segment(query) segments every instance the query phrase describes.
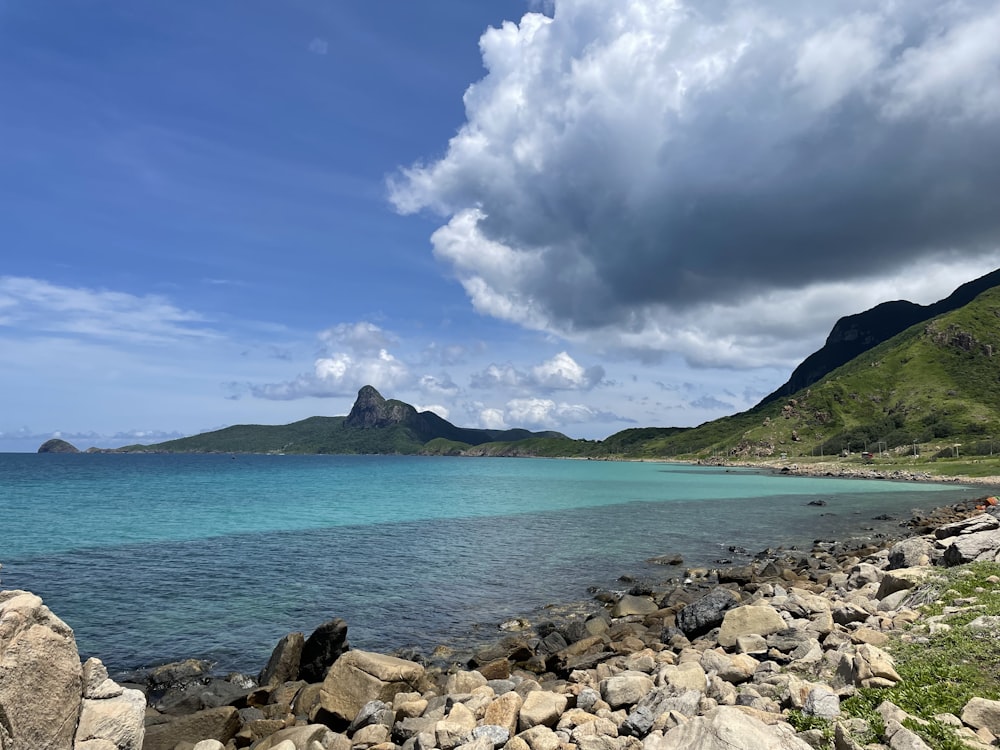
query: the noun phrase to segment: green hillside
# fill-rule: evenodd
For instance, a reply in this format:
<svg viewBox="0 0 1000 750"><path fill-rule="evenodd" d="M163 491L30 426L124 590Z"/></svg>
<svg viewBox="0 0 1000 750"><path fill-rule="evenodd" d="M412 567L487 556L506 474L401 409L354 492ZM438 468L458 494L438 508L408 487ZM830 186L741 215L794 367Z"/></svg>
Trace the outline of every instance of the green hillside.
<svg viewBox="0 0 1000 750"><path fill-rule="evenodd" d="M630 446L633 452L646 455L746 458L835 455L845 450L852 452L912 451L915 443L948 454L990 454L994 437L1000 448L1000 289L991 289L963 307L914 326L857 357L793 396L684 431L664 431Z"/></svg>
<svg viewBox="0 0 1000 750"><path fill-rule="evenodd" d="M521 429L495 430L460 428L429 411L419 412L412 406L401 401L384 399L374 387L366 386L361 389L349 415L334 417L313 417L285 425L239 425L151 445L134 445L121 448L117 452L195 453L284 453L307 454L457 454L485 443L511 445L532 441L539 445L550 442L554 445L571 444L575 442L558 432L533 432Z"/></svg>

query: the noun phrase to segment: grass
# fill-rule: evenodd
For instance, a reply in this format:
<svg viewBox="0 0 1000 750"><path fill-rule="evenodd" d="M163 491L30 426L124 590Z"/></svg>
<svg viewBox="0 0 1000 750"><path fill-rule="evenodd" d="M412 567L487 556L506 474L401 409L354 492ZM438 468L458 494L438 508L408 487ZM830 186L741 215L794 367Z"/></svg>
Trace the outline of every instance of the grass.
<svg viewBox="0 0 1000 750"><path fill-rule="evenodd" d="M975 563L943 571L941 582L927 584L934 589L920 592L925 598L934 597L931 602L921 607L925 617L939 616L950 629L930 635L923 630L920 623L891 641L885 648L893 657L902 680L895 687L878 689L859 689L857 694L842 703L843 713L873 722L873 734L881 732L881 720L875 710L886 699L913 716L925 720L928 724L908 723L908 727L932 747L944 750L961 750L965 748L952 728L935 720L933 716L945 713L960 716L965 705L972 697L1000 700L1000 650L997 646L997 634L970 630L967 624L980 615L1000 615L1000 583L990 579L995 576L1000 580L1000 565L993 563Z"/></svg>

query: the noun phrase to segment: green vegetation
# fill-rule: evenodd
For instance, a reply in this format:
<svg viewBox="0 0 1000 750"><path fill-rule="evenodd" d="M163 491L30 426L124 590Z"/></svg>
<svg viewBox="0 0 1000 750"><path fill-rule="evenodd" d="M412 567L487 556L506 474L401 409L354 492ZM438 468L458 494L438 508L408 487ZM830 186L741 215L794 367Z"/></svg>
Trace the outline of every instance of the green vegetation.
<svg viewBox="0 0 1000 750"><path fill-rule="evenodd" d="M639 440L628 440L628 430L606 440L610 444L622 437L632 455L709 459L713 457L748 460L776 457L784 453L790 458L831 457L846 453L854 456L868 450L880 459L916 457L942 460L1000 453L1000 289L992 288L962 308L914 326L833 371L808 388L788 398L688 430L661 431Z"/></svg>
<svg viewBox="0 0 1000 750"><path fill-rule="evenodd" d="M930 634L924 632L919 624L885 647L895 660L902 681L892 688L864 689L842 703L843 713L865 719L873 725L873 735L882 732L881 720L875 710L886 699L910 714L928 723L907 722L907 727L919 735L932 747L944 750L960 750L964 747L952 728L934 719L936 715L947 713L960 716L964 706L972 697L1000 700L1000 650L996 649L997 631L969 629L968 623L982 615L1000 616L1000 565L992 563L977 563L944 571L940 580L926 585L916 593L930 602L921 607L925 617L939 616L942 623L950 628Z"/></svg>
<svg viewBox="0 0 1000 750"><path fill-rule="evenodd" d="M349 417L315 417L283 426L243 425L150 446L130 446L125 449L176 452L331 453L378 453L505 456L750 461L783 457L803 464L838 457L849 463L873 462L881 468L903 467L945 475L987 476L1000 471L1000 287L984 292L967 305L911 327L833 371L791 397L758 405L754 409L691 428L630 428L600 441L574 440L559 433L460 428L430 412L419 412L404 402L383 399L373 387L364 387Z"/></svg>

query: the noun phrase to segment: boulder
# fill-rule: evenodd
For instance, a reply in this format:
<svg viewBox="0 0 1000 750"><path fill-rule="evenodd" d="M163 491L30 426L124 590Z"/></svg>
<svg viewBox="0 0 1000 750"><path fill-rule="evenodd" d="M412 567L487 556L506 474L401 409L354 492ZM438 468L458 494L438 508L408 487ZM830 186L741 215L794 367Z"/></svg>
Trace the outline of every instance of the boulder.
<svg viewBox="0 0 1000 750"><path fill-rule="evenodd" d="M1000 551L1000 528L986 531L959 535L946 548L942 557L942 562L947 566L953 566L978 561L995 561Z"/></svg>
<svg viewBox="0 0 1000 750"><path fill-rule="evenodd" d="M941 540L956 536L972 534L993 530L1000 529L1000 519L986 513L964 519L940 526L934 530L935 539Z"/></svg>
<svg viewBox="0 0 1000 750"><path fill-rule="evenodd" d="M230 706L203 710L186 716L178 717L164 723L147 726L142 750L172 750L178 743L185 742L193 744L205 739L214 739L224 744L234 737L240 729L240 718L237 709Z"/></svg>
<svg viewBox="0 0 1000 750"><path fill-rule="evenodd" d="M300 671L302 654L305 641L303 633L299 632L292 632L283 637L274 648L267 664L258 676L258 682L261 686L278 685L287 682L295 681Z"/></svg>
<svg viewBox="0 0 1000 750"><path fill-rule="evenodd" d="M901 568L888 571L884 574L875 598L881 600L899 591L911 590L924 583L931 577L938 577L930 567L912 567L908 568Z"/></svg>
<svg viewBox="0 0 1000 750"><path fill-rule="evenodd" d="M347 624L342 618L335 618L319 626L304 643L302 647L298 679L311 683L322 682L325 678L329 667L344 653L350 648L347 642Z"/></svg>
<svg viewBox="0 0 1000 750"><path fill-rule="evenodd" d="M400 692L421 691L425 670L417 663L395 657L362 651L348 651L340 656L329 669L319 694L319 704L313 711L311 718L317 719L321 710L334 720L346 724L352 721L366 703L377 700L391 703L395 695Z"/></svg>
<svg viewBox="0 0 1000 750"><path fill-rule="evenodd" d="M796 737L794 730L787 723L780 723L770 726L735 707L719 707L705 715L694 718L670 730L655 744L656 750L738 750L811 750L810 745Z"/></svg>
<svg viewBox="0 0 1000 750"><path fill-rule="evenodd" d="M600 682L601 696L613 709L638 703L647 693L651 692L654 686L652 679L647 674L636 672L623 672Z"/></svg>
<svg viewBox="0 0 1000 750"><path fill-rule="evenodd" d="M704 634L713 628L721 624L727 611L738 605L739 597L736 593L726 588L719 587L714 589L706 595L682 608L676 615L677 626L690 639Z"/></svg>
<svg viewBox="0 0 1000 750"><path fill-rule="evenodd" d="M988 729L994 736L1000 736L1000 701L990 700L977 697L971 699L964 707L961 716L962 721L967 725L977 730L984 728Z"/></svg>
<svg viewBox="0 0 1000 750"><path fill-rule="evenodd" d="M519 729L523 731L539 725L554 727L562 714L566 709L569 700L566 695L544 691L531 691L525 698L520 711Z"/></svg>
<svg viewBox="0 0 1000 750"><path fill-rule="evenodd" d="M142 750L145 733L144 723L146 706L146 697L141 691L132 689L121 689L117 696L98 698L90 698L84 697L74 741L76 745L92 740L105 740L113 743L118 750Z"/></svg>
<svg viewBox="0 0 1000 750"><path fill-rule="evenodd" d="M72 629L45 606L40 597L25 590L0 591L0 746L5 750L70 750L80 711L82 689L82 669Z"/></svg>
<svg viewBox="0 0 1000 750"><path fill-rule="evenodd" d="M772 606L756 604L737 607L730 609L725 613L717 642L725 648L733 648L737 643L737 638L742 635L750 635L754 634L764 636L786 629L787 624L778 612Z"/></svg>
<svg viewBox="0 0 1000 750"><path fill-rule="evenodd" d="M888 556L888 570L892 570L929 565L933 559L934 553L932 543L923 537L914 537L898 542L890 548Z"/></svg>
<svg viewBox="0 0 1000 750"><path fill-rule="evenodd" d="M902 679L895 670L891 657L883 651L874 646L867 644L862 644L856 647L855 654L843 653L838 669L837 675L844 684L867 688L876 687L891 687Z"/></svg>
<svg viewBox="0 0 1000 750"><path fill-rule="evenodd" d="M334 735L326 725L317 724L297 726L280 730L262 740L254 746L254 750L277 750L277 746L285 742L290 742L296 750L312 750L312 743L319 743L321 747L334 747L330 744Z"/></svg>
<svg viewBox="0 0 1000 750"><path fill-rule="evenodd" d="M655 612L659 609L658 605L648 597L625 594L615 604L611 613L613 617L620 617L632 615L646 615Z"/></svg>
<svg viewBox="0 0 1000 750"><path fill-rule="evenodd" d="M518 693L511 691L497 697L486 708L484 718L484 725L494 725L504 728L512 737L517 731L519 713L524 700Z"/></svg>
<svg viewBox="0 0 1000 750"><path fill-rule="evenodd" d="M816 686L811 689L807 696L802 709L803 713L823 719L834 719L840 716L840 700L836 693L825 686Z"/></svg>
<svg viewBox="0 0 1000 750"><path fill-rule="evenodd" d="M620 730L621 734L641 738L646 736L660 717L670 712L676 712L687 717L692 717L696 714L703 695L703 691L691 691L679 690L668 686L657 688L642 698L621 725Z"/></svg>

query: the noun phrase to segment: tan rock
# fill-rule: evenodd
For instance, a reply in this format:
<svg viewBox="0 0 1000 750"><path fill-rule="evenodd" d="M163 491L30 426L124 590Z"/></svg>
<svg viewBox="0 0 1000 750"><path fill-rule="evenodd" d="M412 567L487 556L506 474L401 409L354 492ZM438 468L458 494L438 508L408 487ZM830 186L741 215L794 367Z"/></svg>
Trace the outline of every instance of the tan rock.
<svg viewBox="0 0 1000 750"><path fill-rule="evenodd" d="M668 665L661 668L657 676L657 682L662 685L667 685L680 691L689 690L704 692L707 688L707 677L705 671L700 662L683 662L673 666Z"/></svg>
<svg viewBox="0 0 1000 750"><path fill-rule="evenodd" d="M622 617L632 615L646 615L654 613L659 609L655 602L647 597L625 594L614 606L611 613L613 617Z"/></svg>
<svg viewBox="0 0 1000 750"><path fill-rule="evenodd" d="M174 718L167 722L150 726L146 728L143 750L172 750L178 743L185 742L193 743L206 739L215 739L225 743L232 739L240 729L240 720L238 711L233 707L227 706L203 710L189 715Z"/></svg>
<svg viewBox="0 0 1000 750"><path fill-rule="evenodd" d="M521 731L540 725L551 727L555 726L566 707L569 699L566 695L544 691L532 691L525 698L520 713L518 726Z"/></svg>
<svg viewBox="0 0 1000 750"><path fill-rule="evenodd" d="M971 699L964 707L961 716L962 722L977 730L984 728L988 729L993 735L1000 735L1000 701L990 700L977 697Z"/></svg>
<svg viewBox="0 0 1000 750"><path fill-rule="evenodd" d="M519 694L514 692L508 692L499 696L487 706L483 721L484 724L501 726L507 730L512 738L517 731L519 713L524 701Z"/></svg>
<svg viewBox="0 0 1000 750"><path fill-rule="evenodd" d="M449 675L447 680L445 690L447 694L472 693L475 688L487 685L487 680L479 671L460 671Z"/></svg>
<svg viewBox="0 0 1000 750"><path fill-rule="evenodd" d="M737 638L742 635L750 635L754 634L765 636L785 629L787 625L779 613L771 606L764 604L754 604L734 608L727 611L723 620L718 639L719 644L726 648L733 648L737 643Z"/></svg>
<svg viewBox="0 0 1000 750"><path fill-rule="evenodd" d="M75 744L91 740L103 739L111 742L120 750L142 750L145 733L144 723L146 704L146 697L141 691L130 689L126 690L119 688L120 694L109 698L95 699L85 698L82 702L82 708L74 740ZM101 682L103 692L107 692L106 680Z"/></svg>
<svg viewBox="0 0 1000 750"><path fill-rule="evenodd" d="M72 629L44 605L40 597L25 591L13 590L0 592L0 716L4 717L0 732L9 734L9 739L3 739L3 750L39 750L43 748L63 750L71 747L81 706L82 684L82 670Z"/></svg>
<svg viewBox="0 0 1000 750"><path fill-rule="evenodd" d="M613 708L617 708L637 703L654 688L653 680L647 674L636 672L624 672L604 680L600 684L601 697Z"/></svg>
<svg viewBox="0 0 1000 750"><path fill-rule="evenodd" d="M517 736L525 741L531 750L560 750L561 742L560 738L548 727L541 725L537 725L520 733Z"/></svg>
<svg viewBox="0 0 1000 750"><path fill-rule="evenodd" d="M254 746L254 750L277 750L277 746L284 742L290 742L298 750L308 750L312 742L318 742L322 747L332 749L337 746L335 738L339 737L350 746L350 741L343 735L335 735L326 725L313 724L309 725L291 727L280 730L262 740Z"/></svg>
<svg viewBox="0 0 1000 750"><path fill-rule="evenodd" d="M374 699L391 703L396 693L419 690L425 674L424 668L417 663L389 656L364 651L352 650L341 655L329 669L319 694L319 708L339 720L351 722L365 704ZM315 708L310 717L319 717L318 712Z"/></svg>

